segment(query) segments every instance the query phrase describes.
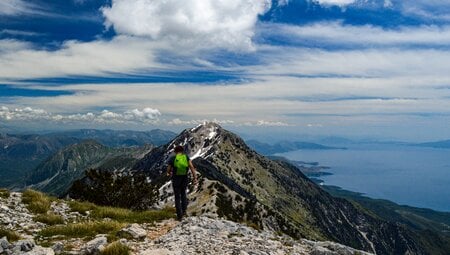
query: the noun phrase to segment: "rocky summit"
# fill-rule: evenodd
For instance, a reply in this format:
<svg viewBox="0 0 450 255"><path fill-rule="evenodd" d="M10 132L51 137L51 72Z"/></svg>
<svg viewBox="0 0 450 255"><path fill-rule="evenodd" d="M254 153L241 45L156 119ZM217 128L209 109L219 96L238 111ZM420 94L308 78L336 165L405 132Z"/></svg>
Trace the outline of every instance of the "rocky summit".
<svg viewBox="0 0 450 255"><path fill-rule="evenodd" d="M317 242L304 239L297 240L285 235L266 230L257 230L246 225L223 219L200 216L186 217L181 223L172 219L145 223L124 225L116 234L119 244L128 247L130 254L156 255L183 254L277 254L310 254L325 255L370 254L333 242ZM111 234L100 233L90 238L83 237L75 238L62 235L47 236L42 234L49 229L78 222L88 224L94 220L88 211L84 214L72 211L69 205L70 201L62 200L53 200L50 209L47 213L58 215L62 217L63 221L60 225L50 226L37 220L37 215L29 211L23 202L21 193L13 192L7 197L0 197L0 214L1 228L18 233L19 237L17 241L9 241L6 236L0 237L0 254L17 255L85 254L102 254L111 244ZM110 218L103 218L100 222L111 222Z"/></svg>

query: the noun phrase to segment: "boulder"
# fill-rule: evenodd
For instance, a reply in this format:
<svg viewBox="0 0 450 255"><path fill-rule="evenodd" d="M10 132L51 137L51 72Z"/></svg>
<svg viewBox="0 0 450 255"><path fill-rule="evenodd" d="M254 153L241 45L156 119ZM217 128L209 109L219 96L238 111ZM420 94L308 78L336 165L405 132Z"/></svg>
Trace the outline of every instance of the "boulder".
<svg viewBox="0 0 450 255"><path fill-rule="evenodd" d="M20 251L27 252L33 250L33 249L35 246L36 245L34 240L33 239L30 239L26 240L21 240L17 241L14 245L17 247L20 247Z"/></svg>
<svg viewBox="0 0 450 255"><path fill-rule="evenodd" d="M56 255L58 255L64 252L64 244L62 242L58 242L56 243L51 247Z"/></svg>
<svg viewBox="0 0 450 255"><path fill-rule="evenodd" d="M107 238L103 236L102 236L94 239L85 244L84 248L82 250L82 254L87 255L94 255L98 254L106 247L107 243Z"/></svg>
<svg viewBox="0 0 450 255"><path fill-rule="evenodd" d="M7 250L5 249L9 249L11 244L8 242L7 237L2 237L0 240L0 249Z"/></svg>
<svg viewBox="0 0 450 255"><path fill-rule="evenodd" d="M147 235L147 231L140 226L140 225L135 223L135 224L128 225L127 227L122 229L119 233L119 235L124 236L129 236L133 238L134 239L140 240L145 239L145 238Z"/></svg>

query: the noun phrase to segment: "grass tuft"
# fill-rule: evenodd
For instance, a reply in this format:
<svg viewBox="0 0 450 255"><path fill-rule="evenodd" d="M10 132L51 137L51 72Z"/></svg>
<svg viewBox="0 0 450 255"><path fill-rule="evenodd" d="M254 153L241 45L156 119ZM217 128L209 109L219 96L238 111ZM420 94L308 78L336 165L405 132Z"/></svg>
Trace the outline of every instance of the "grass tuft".
<svg viewBox="0 0 450 255"><path fill-rule="evenodd" d="M5 199L9 198L10 194L10 191L9 190L4 188L0 188L0 196L1 198L5 198Z"/></svg>
<svg viewBox="0 0 450 255"><path fill-rule="evenodd" d="M28 211L29 209L32 213L39 214L45 214L50 208L52 198L40 192L28 189L22 193L22 202L27 205Z"/></svg>
<svg viewBox="0 0 450 255"><path fill-rule="evenodd" d="M100 255L128 255L130 254L130 250L129 247L117 241L116 241L107 246L104 250L100 252Z"/></svg>
<svg viewBox="0 0 450 255"><path fill-rule="evenodd" d="M69 205L72 211L75 211L85 215L87 211L90 211L90 217L100 220L106 218L112 219L112 220L120 222L133 223L143 223L156 221L160 221L166 219L173 218L175 211L173 208L165 208L161 210L135 211L123 208L103 206L98 206L92 203L75 201L70 201Z"/></svg>
<svg viewBox="0 0 450 255"><path fill-rule="evenodd" d="M160 221L165 219L174 218L174 210L172 209L153 210L143 211L133 211L128 209L111 207L96 207L92 212L91 216L98 219L109 218L120 222L135 223L143 223L147 222Z"/></svg>
<svg viewBox="0 0 450 255"><path fill-rule="evenodd" d="M50 214L41 214L34 217L34 220L37 221L50 225L64 224L64 219L59 215L52 213L48 213Z"/></svg>
<svg viewBox="0 0 450 255"><path fill-rule="evenodd" d="M59 235L63 235L69 238L75 238L94 237L98 234L109 234L114 235L121 229L126 225L115 221L106 221L101 222L94 222L74 223L63 225L51 226L42 230L39 234L44 237L49 237Z"/></svg>
<svg viewBox="0 0 450 255"><path fill-rule="evenodd" d="M72 200L68 202L69 206L70 207L72 211L77 212L84 215L87 215L87 211L91 211L95 209L97 207L95 204L88 202L84 202Z"/></svg>
<svg viewBox="0 0 450 255"><path fill-rule="evenodd" d="M19 240L20 239L20 235L15 232L11 230L6 229L0 226L0 238L4 237L8 237L7 238L9 242L14 242Z"/></svg>

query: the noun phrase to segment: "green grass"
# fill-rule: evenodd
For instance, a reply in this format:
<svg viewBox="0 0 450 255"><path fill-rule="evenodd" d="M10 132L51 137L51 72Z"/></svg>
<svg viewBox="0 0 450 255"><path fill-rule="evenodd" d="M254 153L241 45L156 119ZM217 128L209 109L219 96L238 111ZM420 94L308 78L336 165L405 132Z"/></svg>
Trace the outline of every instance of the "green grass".
<svg viewBox="0 0 450 255"><path fill-rule="evenodd" d="M72 211L76 211L82 214L86 214L87 211L90 211L90 217L100 220L106 218L111 219L115 221L129 223L143 223L147 222L160 221L166 219L173 218L175 211L171 208L167 208L160 210L134 211L127 209L115 207L97 206L94 204L86 202L70 201L69 205Z"/></svg>
<svg viewBox="0 0 450 255"><path fill-rule="evenodd" d="M115 221L104 221L102 222L94 222L74 223L63 225L50 226L50 227L44 229L40 232L40 236L47 237L51 237L57 235L62 235L68 238L77 238L94 237L98 234L105 234L114 235L121 229L126 225Z"/></svg>
<svg viewBox="0 0 450 255"><path fill-rule="evenodd" d="M52 198L40 192L28 189L23 192L22 197L22 202L27 205L28 211L29 209L32 213L39 214L43 214L47 213L48 210L50 210L51 201L55 199L53 198Z"/></svg>
<svg viewBox="0 0 450 255"><path fill-rule="evenodd" d="M59 215L52 213L48 213L50 214L40 214L34 217L34 220L37 221L50 225L64 224L64 219Z"/></svg>
<svg viewBox="0 0 450 255"><path fill-rule="evenodd" d="M120 222L135 223L143 223L147 222L160 221L165 219L174 218L174 210L172 209L153 210L143 211L133 211L128 209L111 207L97 207L92 211L91 216L98 219L109 218Z"/></svg>
<svg viewBox="0 0 450 255"><path fill-rule="evenodd" d="M69 206L73 212L78 212L81 214L86 215L87 213L87 211L91 211L95 209L97 207L95 204L88 202L86 202L76 201L73 200L68 202Z"/></svg>
<svg viewBox="0 0 450 255"><path fill-rule="evenodd" d="M11 230L5 229L4 228L0 226L0 238L4 237L8 237L7 238L9 242L13 242L18 240L20 239L20 235L19 235L15 232Z"/></svg>
<svg viewBox="0 0 450 255"><path fill-rule="evenodd" d="M10 194L10 191L9 190L4 188L0 188L0 198L5 198L5 199L9 198Z"/></svg>
<svg viewBox="0 0 450 255"><path fill-rule="evenodd" d="M100 252L100 255L128 255L130 254L130 250L129 247L117 241L116 241L107 246L104 250Z"/></svg>

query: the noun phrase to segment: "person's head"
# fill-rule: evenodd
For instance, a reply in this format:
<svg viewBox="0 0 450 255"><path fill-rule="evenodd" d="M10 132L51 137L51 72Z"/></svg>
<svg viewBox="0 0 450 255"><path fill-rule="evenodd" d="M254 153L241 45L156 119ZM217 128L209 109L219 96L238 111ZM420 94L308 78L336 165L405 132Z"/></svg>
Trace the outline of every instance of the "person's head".
<svg viewBox="0 0 450 255"><path fill-rule="evenodd" d="M183 147L179 145L180 146L176 146L174 149L174 152L177 153L183 153L184 152L184 148Z"/></svg>

